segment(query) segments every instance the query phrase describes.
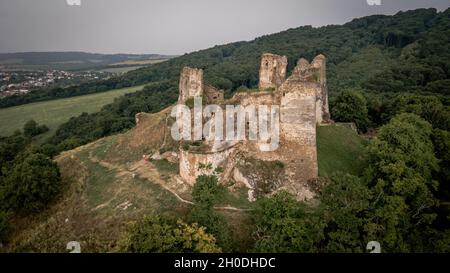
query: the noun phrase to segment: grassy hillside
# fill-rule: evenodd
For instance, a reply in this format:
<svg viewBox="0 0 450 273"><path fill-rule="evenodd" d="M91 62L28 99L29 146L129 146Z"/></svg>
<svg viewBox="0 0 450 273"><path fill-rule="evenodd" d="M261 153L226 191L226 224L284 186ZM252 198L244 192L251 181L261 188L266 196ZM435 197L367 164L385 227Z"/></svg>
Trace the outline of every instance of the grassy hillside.
<svg viewBox="0 0 450 273"><path fill-rule="evenodd" d="M142 154L150 154L161 146L164 141L166 118L169 113L169 109L158 113L143 115L139 126L125 133L107 137L63 153L55 158L61 171L64 187L63 194L42 213L34 216L15 219L14 234L7 247L8 251L65 252L65 245L70 241L75 240L80 242L83 252L99 252L118 251L118 246L129 223L141 218L146 214L168 212L180 217L186 217L192 205L191 187L185 184L180 184L175 177L178 173L177 165L162 161L147 161L142 159ZM246 211L218 209L233 226L233 236L245 247L251 239L250 218ZM236 195L223 193L218 205L223 207L232 206L247 208L250 204Z"/></svg>
<svg viewBox="0 0 450 273"><path fill-rule="evenodd" d="M95 144L62 154L57 160L62 176L65 189L63 194L43 212L30 217L16 218L14 225L14 233L8 246L8 251L23 252L66 252L66 243L74 240L79 241L83 252L103 252L118 251L117 247L130 222L142 218L144 214L167 212L182 214L186 206L180 202L169 192L149 178L133 176L131 172L119 169L95 160L91 155L91 148Z"/></svg>
<svg viewBox="0 0 450 273"><path fill-rule="evenodd" d="M360 175L366 165L364 157L364 148L367 140L362 139L358 134L348 127L337 125L331 125L329 126L321 126L317 128L317 144L318 154L319 176L328 176L337 170L355 175Z"/></svg>
<svg viewBox="0 0 450 273"><path fill-rule="evenodd" d="M45 124L50 128L50 132L47 134L52 134L58 126L67 121L72 117L77 116L84 112L91 113L99 111L103 106L112 102L116 98L128 93L134 92L143 88L143 85L134 87L121 89L95 94L62 99L49 101L39 102L18 106L2 109L0 109L0 136L6 136L11 135L15 130L22 129L23 126L28 120L33 119L41 124Z"/></svg>

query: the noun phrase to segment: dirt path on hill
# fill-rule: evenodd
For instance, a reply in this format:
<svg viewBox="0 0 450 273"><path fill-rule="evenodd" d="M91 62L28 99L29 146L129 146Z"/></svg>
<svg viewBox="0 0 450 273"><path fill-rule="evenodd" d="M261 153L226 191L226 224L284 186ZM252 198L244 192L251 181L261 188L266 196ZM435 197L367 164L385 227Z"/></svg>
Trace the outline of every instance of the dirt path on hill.
<svg viewBox="0 0 450 273"><path fill-rule="evenodd" d="M121 174L136 175L147 180L152 183L156 183L175 196L180 202L191 205L194 205L194 202L185 199L180 196L173 188L177 184L168 186L168 182L162 179L158 171L154 165L150 162L143 160L134 163L130 169L125 168L120 165L110 163L99 159L92 155L92 153L89 153L89 160L102 166L108 169L117 171ZM246 209L238 208L231 206L216 206L213 208L219 210L242 211L251 211L254 209ZM174 180L174 178L171 179Z"/></svg>
<svg viewBox="0 0 450 273"><path fill-rule="evenodd" d="M136 164L134 164L132 169L127 169L119 165L114 164L104 161L100 160L89 153L89 160L102 166L108 169L117 171L121 174L137 175L140 177L144 178L150 182L155 183L159 185L171 193L180 201L187 204L193 205L194 203L188 200L184 199L176 192L172 189L167 186L165 180L161 179L159 173L153 165L148 162L147 169L144 174L140 169L142 167L141 161L145 161L143 159Z"/></svg>

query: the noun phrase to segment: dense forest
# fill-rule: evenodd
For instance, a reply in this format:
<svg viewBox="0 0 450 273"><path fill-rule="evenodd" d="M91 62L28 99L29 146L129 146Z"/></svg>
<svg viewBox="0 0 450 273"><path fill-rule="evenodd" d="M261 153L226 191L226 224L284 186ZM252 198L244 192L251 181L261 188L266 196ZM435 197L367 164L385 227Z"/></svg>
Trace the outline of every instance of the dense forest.
<svg viewBox="0 0 450 273"><path fill-rule="evenodd" d="M61 151L73 148L105 136L125 131L134 126L134 115L139 112L156 112L175 102L178 95L178 79L181 68L186 65L204 69L206 82L223 89L229 97L238 89L256 87L258 82L259 57L264 51L288 56L290 72L299 57L310 59L321 52L327 56L327 67L332 117L335 121L355 122L361 133L376 131L376 136L367 147L367 168L357 176L344 173L336 173L328 178L319 197L321 205L312 210L284 193L259 200L253 217L257 232L254 245L247 251L264 252L365 252L366 243L371 240L378 240L387 252L448 252L450 244L450 216L448 205L450 196L450 9L439 13L434 9L419 9L390 16L377 15L356 19L344 25L315 28L307 26L261 37L249 42L237 42L187 54L159 64L130 72L118 78L73 87L77 94L148 83L143 90L117 99L97 113L80 115L63 124L45 144L38 147L29 144L31 135L38 134L42 128L32 123L26 132L1 139L2 147L15 147L25 142L34 155L22 163L21 151L12 154L3 151L8 163L3 169L4 184L2 197L10 210L20 212L17 202L28 201L26 196L15 196L14 186L23 164L33 165L40 161L47 162L38 168L49 169L46 174L57 182L59 178L50 162L44 160ZM191 252L234 251L224 220L212 208L218 191L215 177L199 177L193 192L195 205L188 218L180 222L165 216L150 216L132 227L124 250L136 252L159 252L175 250ZM4 107L35 100L31 95L2 102ZM180 249L180 245L196 236L186 230L203 235L188 249ZM22 208L37 209L49 200L44 196ZM147 240L151 234L160 234L158 242ZM58 90L45 94L49 99L58 97ZM51 194L57 190L38 184ZM203 229L194 223L199 224L212 234L205 234Z"/></svg>

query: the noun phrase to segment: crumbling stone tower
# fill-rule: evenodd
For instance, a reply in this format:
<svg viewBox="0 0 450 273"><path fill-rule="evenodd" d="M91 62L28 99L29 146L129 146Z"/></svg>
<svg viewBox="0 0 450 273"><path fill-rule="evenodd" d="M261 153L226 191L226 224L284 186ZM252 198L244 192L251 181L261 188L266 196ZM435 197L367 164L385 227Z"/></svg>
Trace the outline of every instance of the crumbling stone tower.
<svg viewBox="0 0 450 273"><path fill-rule="evenodd" d="M314 83L318 84L318 88L315 95L316 103L315 111L316 121L318 124L327 123L330 121L330 117L328 101L328 94L326 78L326 59L324 55L320 54L321 55L316 56L310 64L306 59L302 58L299 59L295 68L294 69L290 78L292 81L294 77L295 78L300 81L306 83Z"/></svg>
<svg viewBox="0 0 450 273"><path fill-rule="evenodd" d="M318 124L330 122L330 117L328 99L328 94L326 76L326 59L324 55L320 54L320 55L316 56L311 63L311 68L315 71L316 75L316 80L319 82L321 90L317 93L316 104L316 112L317 120Z"/></svg>
<svg viewBox="0 0 450 273"><path fill-rule="evenodd" d="M316 139L316 126L318 122L317 114L317 94L321 92L321 87L308 61L304 59L300 59L291 76L280 86L279 91L281 92L280 113L280 120L281 134L285 143L291 143L290 146L296 147L295 152L297 155L292 163L291 169L296 175L306 181L317 177L318 173Z"/></svg>
<svg viewBox="0 0 450 273"><path fill-rule="evenodd" d="M210 103L223 101L224 97L223 90L218 89L212 86L204 84L203 77L203 70L189 67L184 67L180 73L179 88L179 93L178 104L185 104L186 100L192 97L200 96L205 95L207 99Z"/></svg>
<svg viewBox="0 0 450 273"><path fill-rule="evenodd" d="M202 96L204 88L203 81L203 70L201 69L192 68L188 67L184 67L181 72L180 76L179 87L179 94L178 103L185 103L188 98L196 96Z"/></svg>
<svg viewBox="0 0 450 273"><path fill-rule="evenodd" d="M276 89L285 81L286 75L287 61L287 57L268 53L264 53L261 58L261 63L259 77L259 89L262 90L272 89Z"/></svg>

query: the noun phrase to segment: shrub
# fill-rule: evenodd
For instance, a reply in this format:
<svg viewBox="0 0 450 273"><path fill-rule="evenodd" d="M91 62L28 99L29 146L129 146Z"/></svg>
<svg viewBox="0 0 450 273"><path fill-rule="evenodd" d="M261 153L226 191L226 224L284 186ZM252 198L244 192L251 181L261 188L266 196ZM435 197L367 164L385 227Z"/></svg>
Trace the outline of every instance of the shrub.
<svg viewBox="0 0 450 273"><path fill-rule="evenodd" d="M29 120L29 121L25 123L23 130L24 130L24 135L28 137L33 137L40 134L47 132L50 129L45 125L43 125L39 126L37 122L33 120Z"/></svg>
<svg viewBox="0 0 450 273"><path fill-rule="evenodd" d="M360 91L354 90L347 90L340 93L334 102L333 102L331 111L333 119L337 121L346 122L353 122L357 125L358 129L362 131L366 131L369 124L367 103L366 100Z"/></svg>
<svg viewBox="0 0 450 273"><path fill-rule="evenodd" d="M2 206L12 209L16 211L25 212L36 211L41 209L59 192L61 181L59 170L56 164L43 154L25 154L16 159L15 163L11 170L7 173L0 186L0 199Z"/></svg>
<svg viewBox="0 0 450 273"><path fill-rule="evenodd" d="M186 252L211 253L220 252L220 248L217 247L213 236L205 232L205 228L194 224L189 225L168 215L150 215L130 226L127 236L123 243L122 250L138 253L161 253Z"/></svg>

